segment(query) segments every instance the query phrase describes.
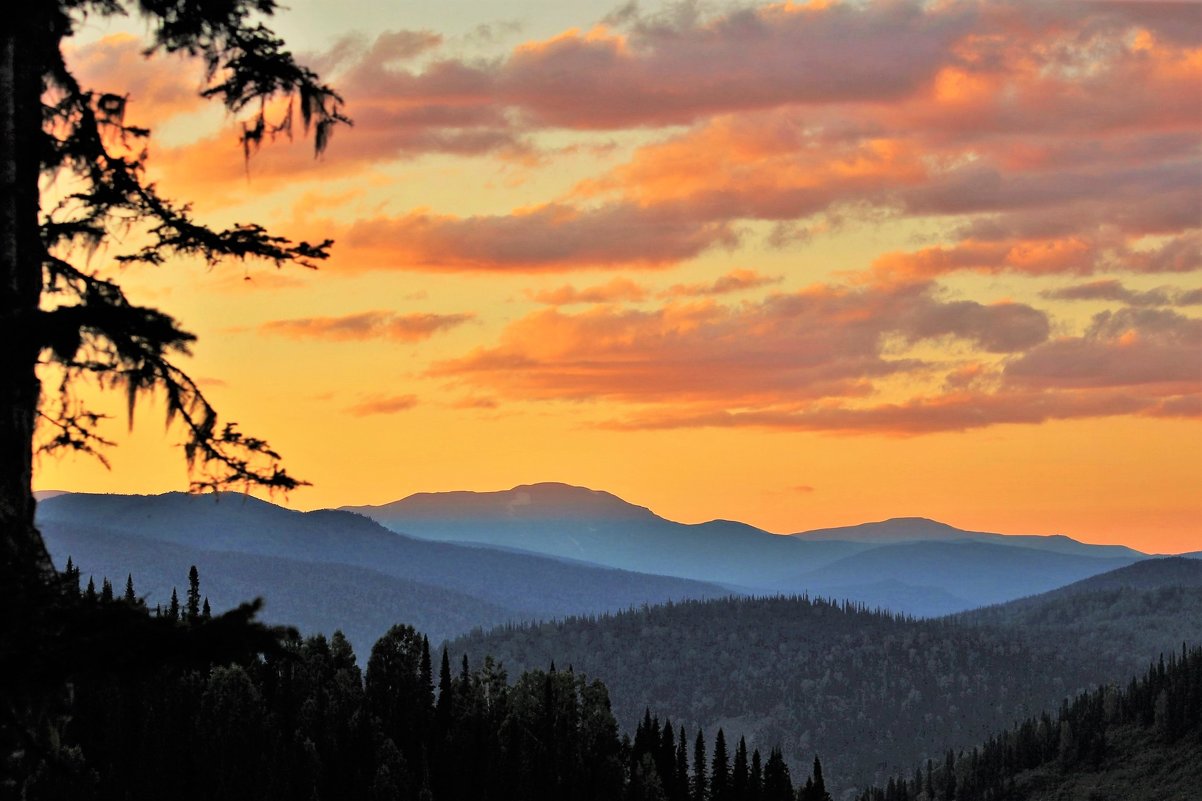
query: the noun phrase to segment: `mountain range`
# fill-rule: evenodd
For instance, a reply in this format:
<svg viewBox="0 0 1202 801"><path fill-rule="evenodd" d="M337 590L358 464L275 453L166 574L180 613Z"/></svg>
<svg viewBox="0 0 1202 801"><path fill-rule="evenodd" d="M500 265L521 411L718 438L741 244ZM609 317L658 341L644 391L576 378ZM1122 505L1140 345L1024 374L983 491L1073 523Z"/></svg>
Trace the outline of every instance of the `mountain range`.
<svg viewBox="0 0 1202 801"><path fill-rule="evenodd" d="M963 530L924 518L905 518L780 536L737 521L717 520L692 525L673 522L606 492L555 483L540 483L494 492L421 493L381 506L342 507L374 519L394 531L432 540L465 542L523 550L621 568L717 583L738 593L807 593L848 598L895 611L924 616L946 614L1042 592L1146 558L1147 554L1122 546L1090 545L1062 536L1008 535Z"/></svg>
<svg viewBox="0 0 1202 801"><path fill-rule="evenodd" d="M120 583L132 571L138 590L153 603L165 603L172 587L182 587L189 564L196 564L218 609L257 595L267 596L266 620L292 623L306 631L343 629L361 652L398 619L415 624L439 640L496 624L613 611L665 601L739 595L803 594L850 599L866 605L921 617L945 615L1043 592L1144 559L1146 555L1125 547L1089 545L1065 537L1015 536L963 530L923 518L906 518L781 536L737 521L717 520L694 525L677 523L605 492L547 482L496 492L421 493L384 506L298 512L239 494L134 496L46 493L38 504L38 521L58 562L72 556L85 572Z"/></svg>

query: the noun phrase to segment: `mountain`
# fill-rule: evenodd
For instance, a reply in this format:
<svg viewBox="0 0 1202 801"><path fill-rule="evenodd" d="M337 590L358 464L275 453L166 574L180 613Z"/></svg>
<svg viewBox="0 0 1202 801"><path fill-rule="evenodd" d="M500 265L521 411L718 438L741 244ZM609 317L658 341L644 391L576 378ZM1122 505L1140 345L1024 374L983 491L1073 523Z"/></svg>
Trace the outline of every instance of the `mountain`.
<svg viewBox="0 0 1202 801"><path fill-rule="evenodd" d="M718 520L694 525L681 524L661 518L646 508L630 504L609 493L557 483L539 483L497 492L422 493L382 506L342 507L372 518L392 530L425 539L486 544L573 559L612 567L721 583L729 587L762 589L800 569L818 567L871 546L849 542L806 542L776 535L739 522Z"/></svg>
<svg viewBox="0 0 1202 801"><path fill-rule="evenodd" d="M55 563L62 566L70 556L80 567L83 585L92 577L98 588L103 578L109 577L117 594L123 592L127 575L133 575L136 594L151 606L168 604L173 587L182 599L187 586L187 568L196 564L201 580L201 592L218 612L258 596L266 600L260 618L269 623L294 626L306 633L343 631L358 654L365 659L375 641L398 620L421 622L424 631L437 642L481 626L524 620L524 613L462 593L425 583L390 576L374 570L335 563L304 561L264 555L207 550L130 536L113 529L58 521L42 523L43 534Z"/></svg>
<svg viewBox="0 0 1202 801"><path fill-rule="evenodd" d="M1146 554L1125 546L1086 544L1063 535L1007 535L958 529L947 524L921 517L904 517L856 525L808 531L790 535L808 541L840 541L884 544L926 541L952 542L973 541L1043 550L1059 553L1107 557L1145 558Z"/></svg>
<svg viewBox="0 0 1202 801"><path fill-rule="evenodd" d="M807 592L856 598L845 589L860 585L891 581L901 582L912 588L928 588L964 602L958 609L944 609L949 612L1000 602L1045 591L1132 563L1135 557L1102 557L1078 555L971 540L954 540L949 542L920 541L879 546L778 583L776 589L786 592Z"/></svg>
<svg viewBox="0 0 1202 801"><path fill-rule="evenodd" d="M912 615L936 616L1032 594L1146 557L1122 546L1094 546L1063 537L1015 536L966 531L924 518L907 518L780 536L736 521L716 520L692 526L671 521L608 493L559 483L541 483L495 492L420 493L382 506L343 507L370 517L395 531L431 540L481 543L617 567L718 583L743 593L811 592L842 597ZM950 580L945 570L960 571Z"/></svg>
<svg viewBox="0 0 1202 801"><path fill-rule="evenodd" d="M297 586L309 593L322 586L321 572L327 564L359 569L357 573L339 572L351 606L385 590L381 582L400 582L373 625L402 621L449 634L496 623L498 618L527 620L621 609L673 599L723 596L729 592L712 584L572 563L543 556L421 540L399 535L360 515L330 510L302 513L242 495L199 496L173 493L156 496L64 494L38 503L38 520L55 555L71 555L84 571L96 572L91 563L104 564L119 591L129 568L121 564L162 564L158 559L181 559L164 565L151 584L134 574L139 589L169 593L172 584L181 584L195 552L246 557L236 579L253 596L277 588L271 616L279 620L313 620L316 629L332 631L335 618L323 618L303 605ZM280 575L299 576L297 563L313 563L304 582L282 593ZM422 585L437 589L428 605L416 604ZM439 616L429 617L436 598L450 605ZM164 550L164 544L184 548L186 552Z"/></svg>

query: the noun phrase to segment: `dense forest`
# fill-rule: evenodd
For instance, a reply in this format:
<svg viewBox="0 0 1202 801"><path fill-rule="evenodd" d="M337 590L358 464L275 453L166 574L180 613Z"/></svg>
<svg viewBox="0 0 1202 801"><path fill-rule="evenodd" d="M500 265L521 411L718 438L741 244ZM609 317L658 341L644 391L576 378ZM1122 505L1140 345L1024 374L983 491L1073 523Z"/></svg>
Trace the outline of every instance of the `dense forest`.
<svg viewBox="0 0 1202 801"><path fill-rule="evenodd" d="M822 801L829 798L816 756L810 776L796 787L778 748L764 756L741 740L729 744L721 728L708 735L646 714L632 737L620 735L605 685L570 668L526 671L511 683L504 669L489 657L472 669L466 654L454 661L444 647L436 668L428 639L409 626L396 625L373 646L364 671L342 633L305 638L277 633L262 655L206 664L203 652L186 659L149 656L119 665L82 654L66 697L35 699L58 736L5 744L10 779L0 782L0 799L362 799L432 801L437 799L695 801ZM137 597L131 576L120 592L107 579L80 590L71 616L88 624L117 618L126 629L135 618L156 628L155 643L180 645L229 621L212 615L193 568L185 595L150 611ZM68 568L67 582L78 582L78 571Z"/></svg>
<svg viewBox="0 0 1202 801"><path fill-rule="evenodd" d="M1168 635L1154 648L1136 656L1141 667L1130 669L1133 654L1097 645L1087 632L1092 625L1061 620L1061 630L1039 629L1034 637L1004 626L974 626L958 620L914 620L840 602L794 597L675 603L607 616L501 628L452 642L476 659L488 653L516 671L567 659L579 669L604 678L611 691L616 718L631 727L648 706L691 726L723 727L729 735L746 737L749 743L779 745L794 770L806 767L815 750L827 755L827 780L836 791L881 781L917 762L942 755L949 743L980 743L998 729L1058 705L1063 699L1103 681L1126 680L1158 653L1185 639L1198 641L1201 618L1162 605L1153 612L1160 621L1147 636ZM1145 626L1144 617L1127 619L1132 626Z"/></svg>
<svg viewBox="0 0 1202 801"><path fill-rule="evenodd" d="M1063 704L1055 716L1044 712L968 751L950 752L937 764L930 762L910 775L891 778L884 788L870 788L859 801L1006 801L1010 799L1081 799L1085 801L1129 801L1197 798L1202 786L1202 648L1187 649L1184 645L1181 652L1156 661L1139 680L1132 679L1124 689L1108 684Z"/></svg>

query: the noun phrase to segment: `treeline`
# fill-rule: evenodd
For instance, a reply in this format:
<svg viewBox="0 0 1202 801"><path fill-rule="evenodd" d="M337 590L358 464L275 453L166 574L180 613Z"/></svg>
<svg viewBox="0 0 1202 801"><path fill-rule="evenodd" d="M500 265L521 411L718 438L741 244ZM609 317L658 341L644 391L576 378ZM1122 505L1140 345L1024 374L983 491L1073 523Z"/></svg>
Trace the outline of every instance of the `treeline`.
<svg viewBox="0 0 1202 801"><path fill-rule="evenodd" d="M428 639L411 627L398 624L376 643L362 671L345 636L285 637L264 656L199 668L165 659L138 669L79 671L72 679L70 699L59 711L60 737L18 792L24 799L171 799L175 801L277 799L403 801L486 799L493 801L615 801L828 801L820 762L802 786L796 788L778 748L764 757L741 740L729 750L722 730L715 732L711 750L704 731L689 731L647 714L632 737L620 735L605 686L570 669L528 670L511 683L501 665L486 657L474 670L465 654L454 664L445 647L435 663ZM207 612L194 568L185 597L151 611L137 599L131 577L120 594L106 581L77 591L82 611L133 614L174 631L205 631L221 621Z"/></svg>
<svg viewBox="0 0 1202 801"><path fill-rule="evenodd" d="M1030 789L1021 785L1023 773L1042 770L1053 777L1093 770L1105 770L1108 761L1118 756L1128 767L1140 756L1129 747L1113 746L1124 729L1138 728L1143 751L1150 746L1172 746L1187 741L1202 746L1202 648L1188 649L1183 645L1181 654L1154 663L1140 680L1133 679L1124 690L1110 685L1079 695L1071 703L1065 702L1055 717L1046 713L1028 719L1008 732L990 737L982 746L966 751L948 753L940 766L929 762L908 778L893 777L884 788L870 788L859 797L859 801L1013 801L1033 797ZM1156 787L1144 787L1155 798L1178 797ZM1130 792L1115 787L1119 797L1131 798ZM1111 797L1095 793L1090 798ZM1137 782L1147 779L1136 774Z"/></svg>

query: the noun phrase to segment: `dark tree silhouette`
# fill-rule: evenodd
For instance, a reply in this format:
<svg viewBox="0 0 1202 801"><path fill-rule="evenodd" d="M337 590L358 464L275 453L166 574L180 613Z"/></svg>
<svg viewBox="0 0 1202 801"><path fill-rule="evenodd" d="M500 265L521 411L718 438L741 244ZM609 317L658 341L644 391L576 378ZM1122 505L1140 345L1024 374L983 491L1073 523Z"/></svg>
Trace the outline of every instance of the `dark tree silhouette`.
<svg viewBox="0 0 1202 801"><path fill-rule="evenodd" d="M43 0L25 5L0 28L0 366L0 675L6 675L6 702L0 710L0 746L5 754L22 754L15 786L31 798L39 776L71 777L79 756L63 745L59 729L70 716L68 686L101 673L183 660L192 663L238 658L278 647L281 634L253 621L259 605L250 603L198 625L180 627L178 596L169 615L151 618L139 605L97 602L94 581L81 599L76 568L58 576L34 521L32 469L35 452L78 451L102 457L101 415L81 403L80 382L123 391L131 414L139 396L157 391L172 422L182 430L193 490L256 486L285 491L302 483L287 473L266 441L242 434L234 423L223 422L197 385L175 362L195 339L169 315L131 302L120 286L81 265L80 259L103 251L117 264L160 265L179 256L214 264L228 258L314 266L333 243L292 242L251 223L215 229L193 219L189 206L162 197L144 175L146 129L127 124L121 87L82 87L64 60L63 44L87 18L138 14L146 25L148 52L186 53L204 60L203 97L219 99L231 113L252 112L242 137L245 158L270 134L291 132L291 110L297 107L319 154L343 116L340 97L294 59L262 21L277 9L272 0ZM273 97L287 103L290 112L269 124L264 111ZM123 231L136 246L123 252L109 240L110 231ZM84 783L45 797L86 797ZM55 196L42 195L42 186L57 187Z"/></svg>
<svg viewBox="0 0 1202 801"><path fill-rule="evenodd" d="M218 99L233 113L256 109L242 136L246 155L272 133L291 132L291 113L272 124L263 113L269 98L285 98L298 109L319 153L342 116L340 96L294 59L262 21L276 10L275 0L47 0L27 5L0 30L0 343L0 535L0 580L6 608L54 583L54 569L33 520L32 461L35 449L95 452L106 444L95 429L102 416L82 405L75 390L84 378L125 392L131 410L139 395L156 390L165 401L168 418L181 426L194 489L260 486L287 491L300 483L280 466L278 456L265 441L242 434L233 423L222 423L198 386L174 361L195 339L168 314L130 302L119 285L79 266L72 259L95 250L114 229L140 231L142 246L112 255L116 263L158 265L180 255L215 263L228 258L311 265L326 257L331 242L293 242L250 223L217 230L193 219L188 206L163 198L144 177L142 143L150 131L125 123L126 100L119 87L81 87L64 59L63 45L85 18L138 14L148 28L148 52L181 52L203 58L207 70L201 96ZM43 204L39 184L69 174L74 190L61 199ZM38 369L55 378L52 391L43 392Z"/></svg>

